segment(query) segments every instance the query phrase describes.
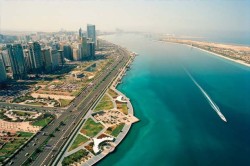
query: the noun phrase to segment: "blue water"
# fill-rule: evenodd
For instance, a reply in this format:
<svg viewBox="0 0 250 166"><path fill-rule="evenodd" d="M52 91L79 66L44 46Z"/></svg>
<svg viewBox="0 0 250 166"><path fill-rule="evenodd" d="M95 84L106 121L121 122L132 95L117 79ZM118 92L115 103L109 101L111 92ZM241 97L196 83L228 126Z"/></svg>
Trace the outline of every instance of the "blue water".
<svg viewBox="0 0 250 166"><path fill-rule="evenodd" d="M153 165L176 166L194 166L198 165L207 166L213 165L244 166L250 165L250 68L196 49L187 46L153 41L138 35L114 35L104 37L112 42L127 47L128 49L139 53L127 74L123 79L123 83L117 88L130 98L134 107L135 115L140 119L139 123L134 124L128 135L116 149L116 151L109 155L97 165L104 166L117 165L115 166ZM223 122L210 105L200 90L185 72L184 67L216 104L227 119L227 123Z"/></svg>

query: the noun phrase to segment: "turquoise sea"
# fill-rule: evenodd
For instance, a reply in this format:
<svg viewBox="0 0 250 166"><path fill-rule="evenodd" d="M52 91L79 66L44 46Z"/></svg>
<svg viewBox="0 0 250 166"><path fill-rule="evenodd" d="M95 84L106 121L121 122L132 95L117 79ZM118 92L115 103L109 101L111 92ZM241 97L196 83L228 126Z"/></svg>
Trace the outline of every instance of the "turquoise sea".
<svg viewBox="0 0 250 166"><path fill-rule="evenodd" d="M96 165L103 166L108 166L112 165L119 166L159 165L168 166L246 166L250 165L250 68L196 49L182 45L160 42L151 40L140 35L128 34L116 35L105 36L105 39L125 47L132 51L139 53L123 80L122 84L117 88L130 98L134 108L135 114L141 121L134 124L126 138L122 142L115 151ZM200 90L194 83L187 74L185 70L186 69L220 109L226 118L228 122L226 123L220 119Z"/></svg>

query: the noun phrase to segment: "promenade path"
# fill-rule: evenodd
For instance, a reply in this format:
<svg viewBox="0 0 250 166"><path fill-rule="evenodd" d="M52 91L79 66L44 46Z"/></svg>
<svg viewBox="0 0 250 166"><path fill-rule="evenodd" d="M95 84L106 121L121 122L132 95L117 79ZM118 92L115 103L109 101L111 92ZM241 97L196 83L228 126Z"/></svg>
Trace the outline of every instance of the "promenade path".
<svg viewBox="0 0 250 166"><path fill-rule="evenodd" d="M127 104L128 110L128 114L129 114L133 115L134 111L133 110L132 104L130 102L129 98L128 98L122 93L116 89L116 86L120 83L119 81L125 74L127 66L131 64L133 58L130 58L130 59L125 66L120 72L110 87L113 91L119 95L123 96L124 99L128 101ZM97 155L94 155L91 153L88 154L92 157L91 158L84 162L77 163L82 166L86 166L93 165L110 153L108 152L103 152ZM115 142L112 144L114 147L115 148L125 137L129 131L132 124L125 124L125 125L120 133L116 138ZM92 141L91 139L82 145L71 151L68 151L69 147L70 148L74 141L72 141L67 150L61 159L58 165L60 166L63 164L61 164L64 157L66 157L80 150L81 149L86 149L83 147L87 145ZM94 112L94 107L93 110L89 111L85 117L85 119L92 118L95 122L99 122L104 126L106 125L101 121L97 121L91 114L95 113ZM107 93L107 91L104 93L107 94L110 98L112 102L114 107L112 110L115 109L117 109L117 106L115 100L111 95ZM106 126L103 130L98 133L95 137L96 138L107 130L107 128ZM78 134L76 134L74 139L75 139ZM87 122L85 122L82 126L86 123ZM107 135L109 134L104 133Z"/></svg>

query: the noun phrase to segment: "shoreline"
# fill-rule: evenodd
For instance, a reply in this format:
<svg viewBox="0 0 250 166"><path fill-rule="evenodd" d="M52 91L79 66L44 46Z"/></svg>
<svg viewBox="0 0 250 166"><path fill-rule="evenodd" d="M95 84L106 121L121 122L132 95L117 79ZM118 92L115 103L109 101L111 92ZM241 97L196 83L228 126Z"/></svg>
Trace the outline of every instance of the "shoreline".
<svg viewBox="0 0 250 166"><path fill-rule="evenodd" d="M247 63L241 60L238 60L224 56L217 53L212 52L204 49L202 49L198 47L193 46L186 44L184 45L186 45L200 50L208 53L213 54L217 56L231 61L245 66L250 67L250 64Z"/></svg>
<svg viewBox="0 0 250 166"><path fill-rule="evenodd" d="M220 54L210 51L194 46L188 44L175 42L168 41L164 41L164 39L162 42L172 43L185 45L189 47L195 48L208 53L215 55L215 56L223 58L239 64L243 65L247 67L250 67L250 64L247 63L241 60L237 60L229 57L224 56Z"/></svg>
<svg viewBox="0 0 250 166"><path fill-rule="evenodd" d="M133 115L134 117L134 112L133 107L128 97L118 90L117 87L121 82L120 80L124 77L127 70L127 67L130 66L133 61L135 57L136 56L132 54L134 53L128 51L130 58L126 64L117 75L114 80L111 84L111 86L107 89L111 89L114 91L118 94L123 96L127 101L128 113ZM122 130L116 138L115 143L114 141L115 145L114 149L122 142L129 132L133 124L128 124L124 126ZM100 154L93 157L97 160L91 160L94 162L88 164L94 165L102 160L110 154L113 152L109 152L111 153L104 154L100 153ZM81 165L83 166L88 165L85 163ZM126 49L125 49L126 51L128 50ZM139 122L139 119L138 120Z"/></svg>

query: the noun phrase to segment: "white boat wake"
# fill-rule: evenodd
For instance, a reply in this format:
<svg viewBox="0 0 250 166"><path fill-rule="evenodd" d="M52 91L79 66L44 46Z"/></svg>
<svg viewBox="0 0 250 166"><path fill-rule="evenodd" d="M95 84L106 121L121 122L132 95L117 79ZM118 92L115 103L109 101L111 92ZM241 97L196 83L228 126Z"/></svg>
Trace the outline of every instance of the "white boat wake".
<svg viewBox="0 0 250 166"><path fill-rule="evenodd" d="M212 108L214 109L221 119L225 122L227 122L226 118L224 116L221 112L219 108L215 103L204 90L196 81L189 72L185 69L184 69L188 75L195 84L200 90L207 100Z"/></svg>

